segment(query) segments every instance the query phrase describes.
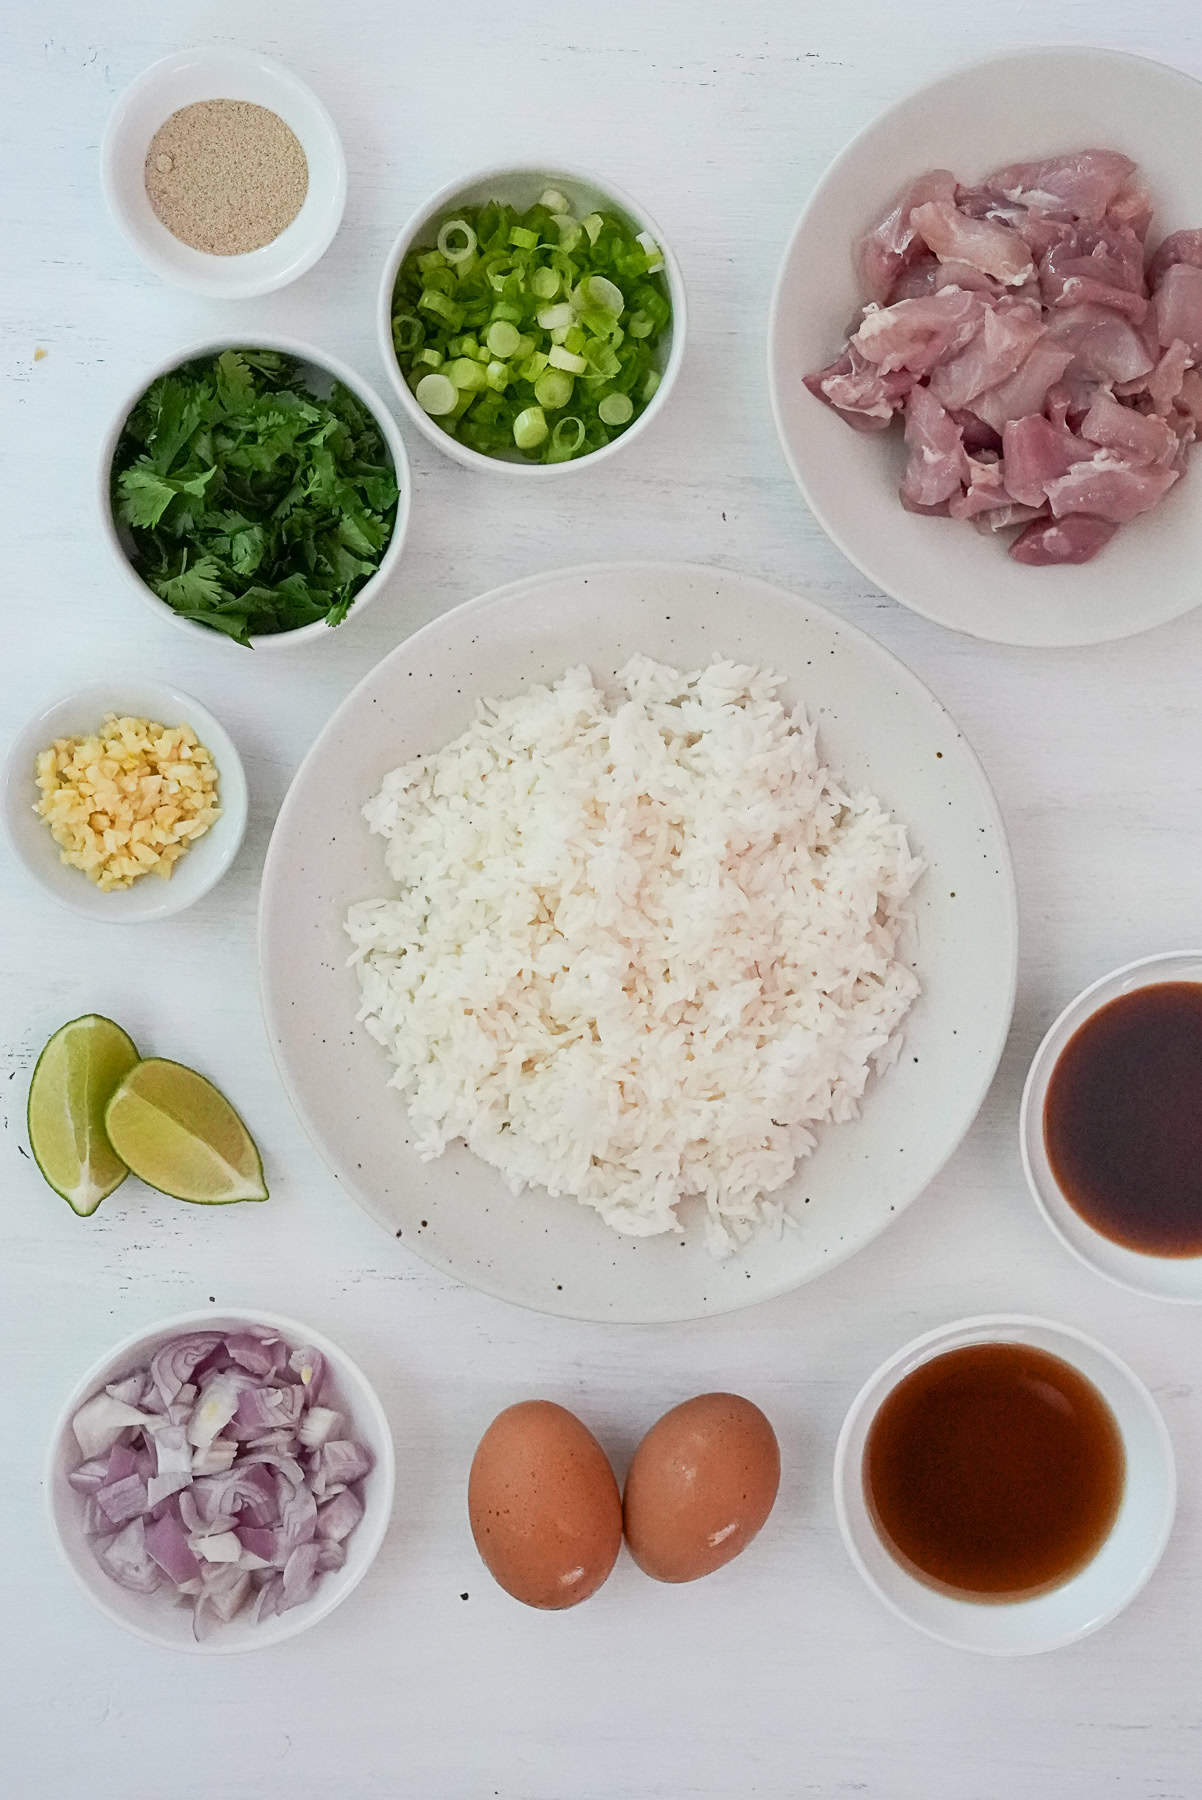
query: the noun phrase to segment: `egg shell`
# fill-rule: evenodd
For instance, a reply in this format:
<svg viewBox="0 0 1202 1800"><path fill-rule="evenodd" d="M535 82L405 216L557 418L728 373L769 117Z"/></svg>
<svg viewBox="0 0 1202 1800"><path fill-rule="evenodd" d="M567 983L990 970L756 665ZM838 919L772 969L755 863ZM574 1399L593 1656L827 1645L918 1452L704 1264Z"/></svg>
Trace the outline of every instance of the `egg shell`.
<svg viewBox="0 0 1202 1800"><path fill-rule="evenodd" d="M760 1408L735 1394L717 1393L700 1395L671 1409L645 1434L630 1464L624 1495L624 1522L628 1547L642 1571L658 1580L676 1584L708 1575L741 1553L765 1524L776 1498L780 1475L779 1447L774 1431Z"/></svg>
<svg viewBox="0 0 1202 1800"><path fill-rule="evenodd" d="M575 1415L553 1402L537 1400L515 1404L498 1415L478 1444L467 1485L469 1519L477 1549L493 1577L510 1595L529 1606L550 1610L568 1608L590 1597L608 1577L621 1546L622 1514L620 1494L612 1468L599 1443Z"/></svg>

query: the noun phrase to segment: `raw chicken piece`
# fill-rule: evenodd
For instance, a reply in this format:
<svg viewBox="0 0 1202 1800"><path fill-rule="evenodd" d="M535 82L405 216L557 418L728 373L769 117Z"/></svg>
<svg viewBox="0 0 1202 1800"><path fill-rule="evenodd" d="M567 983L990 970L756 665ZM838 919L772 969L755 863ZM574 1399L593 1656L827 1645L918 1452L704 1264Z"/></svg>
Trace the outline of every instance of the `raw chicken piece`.
<svg viewBox="0 0 1202 1800"><path fill-rule="evenodd" d="M1193 368L1185 374L1174 402L1175 409L1202 428L1202 371Z"/></svg>
<svg viewBox="0 0 1202 1800"><path fill-rule="evenodd" d="M885 375L873 364L868 363L850 346L837 361L824 370L805 378L805 385L818 397L835 409L853 428L863 431L877 431L886 429L913 383L913 378L905 370Z"/></svg>
<svg viewBox="0 0 1202 1800"><path fill-rule="evenodd" d="M1144 260L1141 240L1130 229L1104 226L1083 227L1065 233L1046 253L1040 262L1040 284L1045 304L1062 309L1083 304L1098 304L1120 312L1138 324L1147 315L1148 305L1144 283Z"/></svg>
<svg viewBox="0 0 1202 1800"><path fill-rule="evenodd" d="M955 178L949 171L936 169L925 173L912 182L877 225L861 239L856 252L856 264L864 288L870 298L880 303L887 301L900 273L923 251L910 218L913 209L929 200L952 199L955 192Z"/></svg>
<svg viewBox="0 0 1202 1800"><path fill-rule="evenodd" d="M913 507L931 507L946 501L960 490L967 464L959 428L928 389L918 386L911 390L906 402L905 438L909 455L900 490L904 503Z"/></svg>
<svg viewBox="0 0 1202 1800"><path fill-rule="evenodd" d="M932 255L924 252L900 274L889 296L890 304L902 299L926 297L944 288L953 286L995 298L1006 291L1000 284L968 265L954 260L944 264Z"/></svg>
<svg viewBox="0 0 1202 1800"><path fill-rule="evenodd" d="M1028 523L1036 519L1042 519L1048 516L1047 504L1039 506L1028 506L1015 503L1011 505L980 513L973 520L975 528L983 534L995 534L1016 525Z"/></svg>
<svg viewBox="0 0 1202 1800"><path fill-rule="evenodd" d="M1132 230L1141 242L1146 238L1155 209L1154 198L1136 173L1129 178L1106 207L1105 219L1115 225L1125 226Z"/></svg>
<svg viewBox="0 0 1202 1800"><path fill-rule="evenodd" d="M1026 244L1010 226L991 219L973 219L960 212L950 200L932 200L915 208L911 220L925 243L941 262L960 261L1007 285L1015 285L1026 281L1033 272L1032 258Z"/></svg>
<svg viewBox="0 0 1202 1800"><path fill-rule="evenodd" d="M930 379L930 390L948 409L965 408L979 394L1013 374L1044 332L1039 310L1023 303L1003 303L986 313L978 332L958 355L935 368Z"/></svg>
<svg viewBox="0 0 1202 1800"><path fill-rule="evenodd" d="M1006 486L1015 502L1040 507L1047 499L1048 483L1065 475L1076 461L1092 457L1093 447L1077 437L1062 424L1057 424L1039 413L1006 423L1003 431L1003 459Z"/></svg>
<svg viewBox="0 0 1202 1800"><path fill-rule="evenodd" d="M1062 520L1050 520L1031 524L1010 546L1009 555L1019 562L1032 566L1047 566L1061 564L1080 564L1090 561L1114 536L1118 528L1116 524L1096 518L1079 515Z"/></svg>
<svg viewBox="0 0 1202 1800"><path fill-rule="evenodd" d="M1099 222L1135 170L1135 163L1119 153L1100 149L1088 149L1031 162L1010 164L991 174L984 185L1017 205L1053 212L1063 209L1082 221Z"/></svg>
<svg viewBox="0 0 1202 1800"><path fill-rule="evenodd" d="M958 519L972 519L984 513L1010 507L1013 503L1011 495L1007 492L1001 460L995 457L991 460L966 458L966 490L951 498L948 507L949 516Z"/></svg>
<svg viewBox="0 0 1202 1800"><path fill-rule="evenodd" d="M1146 375L1154 366L1156 359L1130 321L1108 308L1095 305L1082 305L1054 313L1048 321L1048 342L1072 352L1072 369L1075 376L1109 382L1127 382Z"/></svg>
<svg viewBox="0 0 1202 1800"><path fill-rule="evenodd" d="M1047 496L1053 513L1058 519L1070 514L1084 514L1118 524L1125 523L1157 505L1178 478L1178 470L1158 467L1137 467L1111 450L1099 449L1090 460L1077 463L1065 474L1047 484Z"/></svg>
<svg viewBox="0 0 1202 1800"><path fill-rule="evenodd" d="M981 297L953 287L924 299L903 300L887 308L870 308L849 343L867 360L878 365L883 374L906 368L913 375L927 374L942 358L955 354L971 339L984 317L987 306Z"/></svg>
<svg viewBox="0 0 1202 1800"><path fill-rule="evenodd" d="M1185 342L1194 360L1202 358L1202 268L1185 263L1175 263L1166 270L1159 282L1153 298L1153 307L1157 336L1161 345L1167 348L1178 340Z"/></svg>
<svg viewBox="0 0 1202 1800"><path fill-rule="evenodd" d="M1147 276L1150 287L1155 288L1166 271L1172 266L1183 263L1202 269L1202 230L1184 230L1172 234L1164 240L1157 250L1148 267Z"/></svg>
<svg viewBox="0 0 1202 1800"><path fill-rule="evenodd" d="M1103 390L1098 392L1080 427L1082 437L1099 446L1125 451L1135 461L1146 463L1172 463L1180 447L1175 434L1160 418L1144 415L1122 404L1111 395Z"/></svg>
<svg viewBox="0 0 1202 1800"><path fill-rule="evenodd" d="M1147 393L1154 413L1162 417L1168 415L1181 392L1193 359L1187 344L1177 338L1163 353L1152 371L1144 377L1121 386L1118 391L1125 396Z"/></svg>
<svg viewBox="0 0 1202 1800"><path fill-rule="evenodd" d="M995 387L976 397L971 409L1000 433L1006 423L1043 410L1049 390L1061 379L1073 359L1073 350L1056 346L1045 334L1034 346L1015 373Z"/></svg>

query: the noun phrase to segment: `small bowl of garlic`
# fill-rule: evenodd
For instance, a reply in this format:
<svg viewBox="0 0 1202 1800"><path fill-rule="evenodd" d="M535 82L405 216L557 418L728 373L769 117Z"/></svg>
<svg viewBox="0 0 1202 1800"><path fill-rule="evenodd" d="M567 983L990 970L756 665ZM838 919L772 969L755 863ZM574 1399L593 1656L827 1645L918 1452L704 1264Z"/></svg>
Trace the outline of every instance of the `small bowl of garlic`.
<svg viewBox="0 0 1202 1800"><path fill-rule="evenodd" d="M242 842L248 814L247 786L241 760L231 739L211 713L192 697L167 684L138 679L96 682L40 709L9 746L4 775L2 814L13 851L31 878L60 903L87 917L125 924L164 918L185 909L206 894L229 869Z"/></svg>

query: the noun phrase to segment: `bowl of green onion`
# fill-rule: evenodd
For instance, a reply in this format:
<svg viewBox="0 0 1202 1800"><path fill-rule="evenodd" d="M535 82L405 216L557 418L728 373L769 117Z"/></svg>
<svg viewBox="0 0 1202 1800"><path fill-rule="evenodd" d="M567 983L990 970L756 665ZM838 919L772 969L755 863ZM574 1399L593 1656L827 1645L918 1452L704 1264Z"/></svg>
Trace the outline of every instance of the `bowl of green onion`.
<svg viewBox="0 0 1202 1800"><path fill-rule="evenodd" d="M687 305L680 270L657 227L630 198L579 173L501 167L490 169L441 190L415 214L392 248L379 289L378 318L382 355L406 415L425 437L463 464L514 474L553 475L611 454L645 428L667 399L683 357Z"/></svg>

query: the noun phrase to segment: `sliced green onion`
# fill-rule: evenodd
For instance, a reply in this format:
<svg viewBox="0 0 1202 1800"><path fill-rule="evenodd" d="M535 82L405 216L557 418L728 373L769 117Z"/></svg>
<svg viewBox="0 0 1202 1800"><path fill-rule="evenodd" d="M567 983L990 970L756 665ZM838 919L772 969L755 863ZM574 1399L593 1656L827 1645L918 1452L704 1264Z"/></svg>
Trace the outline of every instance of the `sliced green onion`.
<svg viewBox="0 0 1202 1800"><path fill-rule="evenodd" d="M598 407L598 416L604 424L611 426L623 426L632 418L634 410L633 402L628 395L620 392L606 394L600 401Z"/></svg>
<svg viewBox="0 0 1202 1800"><path fill-rule="evenodd" d="M495 357L506 358L512 356L518 348L522 335L514 323L506 320L497 320L489 326L485 338L488 349Z"/></svg>
<svg viewBox="0 0 1202 1800"><path fill-rule="evenodd" d="M546 438L548 434L547 422L541 407L535 406L523 410L516 417L513 424L513 439L516 446L524 450L537 448Z"/></svg>
<svg viewBox="0 0 1202 1800"><path fill-rule="evenodd" d="M478 240L472 226L460 217L446 221L440 228L437 240L437 248L448 262L454 264L462 263L475 254Z"/></svg>
<svg viewBox="0 0 1202 1800"><path fill-rule="evenodd" d="M542 307L536 315L537 323L543 330L550 331L569 328L574 322L575 312L572 305L567 301Z"/></svg>
<svg viewBox="0 0 1202 1800"><path fill-rule="evenodd" d="M459 397L458 391L452 381L439 372L425 375L418 383L415 396L419 404L428 415L435 417L441 417L453 412Z"/></svg>
<svg viewBox="0 0 1202 1800"><path fill-rule="evenodd" d="M470 392L476 391L485 385L485 375L478 361L470 357L464 356L455 359L448 367L447 374L457 390Z"/></svg>
<svg viewBox="0 0 1202 1800"><path fill-rule="evenodd" d="M558 367L549 367L535 380L535 396L540 405L549 410L556 410L566 405L571 400L574 384L572 376Z"/></svg>
<svg viewBox="0 0 1202 1800"><path fill-rule="evenodd" d="M394 289L391 326L399 371L427 414L466 446L485 455L522 455L544 463L561 462L603 448L634 421L656 392L671 307L658 244L614 214L598 211L579 219L563 193L549 187L535 205L522 209L496 199L459 209L436 226L437 243L416 248L403 260Z"/></svg>

